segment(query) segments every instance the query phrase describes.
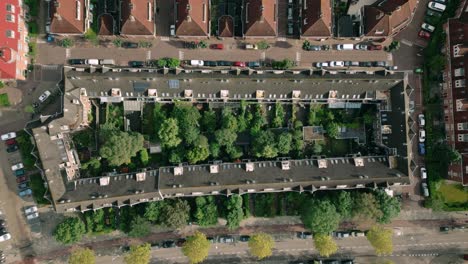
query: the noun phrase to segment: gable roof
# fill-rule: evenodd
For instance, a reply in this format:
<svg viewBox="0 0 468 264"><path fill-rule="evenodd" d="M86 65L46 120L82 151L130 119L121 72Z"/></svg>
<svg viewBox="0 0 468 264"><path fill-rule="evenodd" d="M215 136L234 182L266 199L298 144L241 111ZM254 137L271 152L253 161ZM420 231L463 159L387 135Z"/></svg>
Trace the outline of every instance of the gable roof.
<svg viewBox="0 0 468 264"><path fill-rule="evenodd" d="M364 7L364 17L365 19L364 34L368 36L389 36L394 33L394 31L409 22L417 5L417 0L383 0L373 5Z"/></svg>
<svg viewBox="0 0 468 264"><path fill-rule="evenodd" d="M330 0L304 0L302 11L302 36L331 36L332 14L331 5Z"/></svg>
<svg viewBox="0 0 468 264"><path fill-rule="evenodd" d="M102 14L99 18L99 30L98 34L101 35L113 35L114 30L113 28L114 24L114 20L111 14Z"/></svg>
<svg viewBox="0 0 468 264"><path fill-rule="evenodd" d="M244 20L245 18L245 23L244 36L270 36L274 37L277 36L277 0L246 0L245 7L244 6L245 13Z"/></svg>
<svg viewBox="0 0 468 264"><path fill-rule="evenodd" d="M177 0L176 3L177 7L176 12L176 35L181 36L209 36L210 13L208 0Z"/></svg>
<svg viewBox="0 0 468 264"><path fill-rule="evenodd" d="M53 0L50 5L51 13L51 22L50 29L51 33L62 34L84 34L86 29L85 25L86 11L85 0Z"/></svg>
<svg viewBox="0 0 468 264"><path fill-rule="evenodd" d="M233 19L231 16L227 15L224 15L219 18L219 23L218 27L219 31L219 37L233 37L234 35L233 30L234 32L234 26Z"/></svg>
<svg viewBox="0 0 468 264"><path fill-rule="evenodd" d="M123 0L121 8L121 19L122 23L121 30L121 35L155 35L155 31L154 12L155 5L153 0Z"/></svg>

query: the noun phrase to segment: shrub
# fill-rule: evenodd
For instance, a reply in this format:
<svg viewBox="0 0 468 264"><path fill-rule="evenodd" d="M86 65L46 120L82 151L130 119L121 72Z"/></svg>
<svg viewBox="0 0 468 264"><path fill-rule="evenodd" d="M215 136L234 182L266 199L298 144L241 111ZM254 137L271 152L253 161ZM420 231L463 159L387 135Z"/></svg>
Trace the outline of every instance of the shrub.
<svg viewBox="0 0 468 264"><path fill-rule="evenodd" d="M65 38L59 41L59 46L60 46L64 48L69 48L73 46L74 45L74 41L73 40L68 38Z"/></svg>
<svg viewBox="0 0 468 264"><path fill-rule="evenodd" d="M268 42L264 41L261 41L258 43L257 44L258 49L265 50L269 48L270 48L270 46Z"/></svg>
<svg viewBox="0 0 468 264"><path fill-rule="evenodd" d="M113 42L114 46L119 47L121 47L123 42L122 39L118 38L114 39Z"/></svg>

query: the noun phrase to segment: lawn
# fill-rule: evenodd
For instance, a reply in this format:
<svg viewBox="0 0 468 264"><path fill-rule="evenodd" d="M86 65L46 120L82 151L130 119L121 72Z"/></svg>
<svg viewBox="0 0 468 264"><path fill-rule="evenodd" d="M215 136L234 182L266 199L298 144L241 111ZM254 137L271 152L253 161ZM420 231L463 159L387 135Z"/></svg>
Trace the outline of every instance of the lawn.
<svg viewBox="0 0 468 264"><path fill-rule="evenodd" d="M468 201L468 191L464 190L462 186L459 184L450 184L444 183L439 187L439 191L442 195L446 203L467 203Z"/></svg>
<svg viewBox="0 0 468 264"><path fill-rule="evenodd" d="M46 192L46 189L44 185L44 182L40 174L33 174L35 175L30 175L29 179L30 181L30 187L33 193L34 198L39 205L45 205L50 204L48 200L43 197Z"/></svg>
<svg viewBox="0 0 468 264"><path fill-rule="evenodd" d="M10 106L9 97L8 99L8 94L4 93L5 94L0 94L0 107L4 106L2 107Z"/></svg>

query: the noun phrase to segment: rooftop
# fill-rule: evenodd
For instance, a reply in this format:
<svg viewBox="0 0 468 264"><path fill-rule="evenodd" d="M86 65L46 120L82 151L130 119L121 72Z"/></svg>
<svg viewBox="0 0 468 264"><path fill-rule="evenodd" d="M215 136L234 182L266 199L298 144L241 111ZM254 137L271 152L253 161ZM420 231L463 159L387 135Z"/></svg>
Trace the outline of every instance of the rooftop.
<svg viewBox="0 0 468 264"><path fill-rule="evenodd" d="M155 25L154 18L155 0L123 0L121 4L122 7L121 12L121 18L122 22L121 35L151 36L155 34Z"/></svg>
<svg viewBox="0 0 468 264"><path fill-rule="evenodd" d="M245 0L244 15L244 35L247 37L273 37L277 36L277 32L278 28L277 21L278 7L277 0Z"/></svg>
<svg viewBox="0 0 468 264"><path fill-rule="evenodd" d="M207 0L176 0L176 11L175 15L176 25L176 35L181 36L196 36L209 37L210 33L210 2Z"/></svg>
<svg viewBox="0 0 468 264"><path fill-rule="evenodd" d="M50 29L51 33L60 34L81 34L85 33L86 29L85 21L87 9L85 0L54 0L50 2L50 8L51 22Z"/></svg>

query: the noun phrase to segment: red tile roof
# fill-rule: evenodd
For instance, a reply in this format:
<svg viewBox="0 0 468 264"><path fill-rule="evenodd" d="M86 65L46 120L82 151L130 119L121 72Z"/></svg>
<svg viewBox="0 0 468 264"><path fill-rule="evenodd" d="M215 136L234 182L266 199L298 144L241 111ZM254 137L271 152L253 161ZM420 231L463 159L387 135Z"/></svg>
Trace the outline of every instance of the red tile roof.
<svg viewBox="0 0 468 264"><path fill-rule="evenodd" d="M17 0L0 0L0 17L3 19L0 19L0 79L16 79L16 52L18 48L19 39L19 35L17 31L18 27L18 15L20 12L20 7ZM5 19L8 14L15 14L15 23L9 22ZM14 6L15 12L7 12L6 8L7 4ZM15 34L13 38L9 38L6 34L7 31L11 31Z"/></svg>
<svg viewBox="0 0 468 264"><path fill-rule="evenodd" d="M326 37L331 36L332 16L332 12L330 0L302 0L304 1L302 9L302 36L309 36Z"/></svg>
<svg viewBox="0 0 468 264"><path fill-rule="evenodd" d="M111 14L102 14L99 18L99 30L98 34L101 35L113 35L114 33L113 27L114 25L114 20Z"/></svg>
<svg viewBox="0 0 468 264"><path fill-rule="evenodd" d="M263 37L273 37L277 36L277 0L246 0L244 10L245 14L244 21L245 22L244 35L247 37Z"/></svg>
<svg viewBox="0 0 468 264"><path fill-rule="evenodd" d="M122 22L121 35L155 35L155 25L154 18L155 0L124 0L122 3L121 16Z"/></svg>
<svg viewBox="0 0 468 264"><path fill-rule="evenodd" d="M57 34L83 34L86 30L85 26L86 12L85 0L52 0L50 3L51 24L50 29L51 32Z"/></svg>
<svg viewBox="0 0 468 264"><path fill-rule="evenodd" d="M234 26L233 19L231 16L225 15L220 17L218 25L219 35L221 37L233 37L234 35L233 30L234 32Z"/></svg>
<svg viewBox="0 0 468 264"><path fill-rule="evenodd" d="M210 35L210 8L208 0L176 0L177 9L176 24L176 35L181 36L197 36L202 37Z"/></svg>
<svg viewBox="0 0 468 264"><path fill-rule="evenodd" d="M364 7L364 34L367 36L390 36L397 32L409 23L417 5L417 0L382 0L372 5Z"/></svg>

